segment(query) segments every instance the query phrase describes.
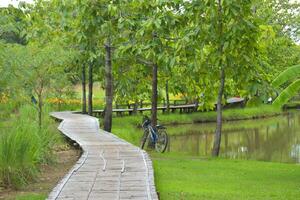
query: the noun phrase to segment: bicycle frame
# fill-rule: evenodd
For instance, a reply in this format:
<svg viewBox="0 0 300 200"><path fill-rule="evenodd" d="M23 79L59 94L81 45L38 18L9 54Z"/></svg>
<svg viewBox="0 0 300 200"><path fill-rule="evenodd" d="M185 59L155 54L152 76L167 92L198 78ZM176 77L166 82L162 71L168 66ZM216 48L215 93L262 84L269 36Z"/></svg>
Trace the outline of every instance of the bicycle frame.
<svg viewBox="0 0 300 200"><path fill-rule="evenodd" d="M151 140L153 143L156 143L158 136L157 138L157 133L156 132L152 127L151 125L148 125L147 129L148 128Z"/></svg>

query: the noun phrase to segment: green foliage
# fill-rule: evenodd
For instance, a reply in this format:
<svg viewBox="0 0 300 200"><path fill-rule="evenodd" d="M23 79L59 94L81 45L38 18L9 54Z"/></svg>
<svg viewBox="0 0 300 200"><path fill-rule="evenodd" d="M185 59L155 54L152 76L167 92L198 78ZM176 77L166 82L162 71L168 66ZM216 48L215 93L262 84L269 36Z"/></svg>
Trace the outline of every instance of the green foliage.
<svg viewBox="0 0 300 200"><path fill-rule="evenodd" d="M263 103L260 97L254 97L256 96L253 97L247 101L247 107L255 107L259 106Z"/></svg>
<svg viewBox="0 0 300 200"><path fill-rule="evenodd" d="M300 89L300 80L296 80L284 89L275 100L273 103L273 105L280 107L282 106L290 100L290 99L298 94Z"/></svg>
<svg viewBox="0 0 300 200"><path fill-rule="evenodd" d="M49 98L56 98L59 102L71 97L71 84L79 80L79 69L84 64L93 64L95 77L103 83L104 45L113 47L113 65L115 101L123 103L150 99L151 79L151 71L149 65L158 64L160 100L164 97L165 84L168 80L170 94L179 95L191 102L198 99L203 110L213 108L216 100L220 69L224 68L226 73L225 96L239 95L251 97L258 96L258 101L269 96L269 83L278 73L291 66L299 63L300 48L295 42L299 36L299 4L288 0L277 1L271 0L259 1L241 0L221 1L221 12L215 0L198 1L194 0L157 1L153 0L97 0L63 0L38 0L32 5L23 4L22 9L9 8L0 10L0 93L9 97L9 102L0 106L0 117L9 118L11 112L27 101L34 95L40 104L38 111L42 113L42 107ZM45 122L43 130L38 130L36 122L36 110L29 109L25 112L23 107L19 118L13 119L10 129L2 129L3 135L0 142L0 173L3 182L19 187L35 177L39 164L51 160L51 146L55 140L49 133L49 122ZM278 108L265 106L252 108L228 110L224 111L224 120L246 119L276 114L280 112ZM204 112L187 115L163 115L159 117L163 123L190 123L204 121L215 121L216 116L215 112ZM120 136L137 144L139 134L129 134L136 125L140 124L141 116L114 119L117 125L114 130ZM285 89L273 104L281 104L298 91L298 81ZM174 194L172 190L164 190L171 193L170 198L198 198L197 194ZM74 105L66 107L63 102L59 109L75 109ZM198 169L198 165L179 165L183 168L190 167ZM279 77L274 84L279 86L282 82ZM289 73L294 76L298 72L292 69ZM292 76L282 76L282 80L288 79ZM163 192L162 197L168 198L167 194ZM103 99L100 100L99 107L103 105ZM226 197L219 195L224 198L234 198L234 196ZM209 196L200 195L201 199ZM95 98L104 98L100 95ZM189 189L178 183L185 189ZM234 187L235 191L240 191Z"/></svg>
<svg viewBox="0 0 300 200"><path fill-rule="evenodd" d="M300 73L300 65L296 65L291 67L290 67L281 73L273 80L272 85L274 87L278 89L285 83L291 81L292 81L299 77Z"/></svg>
<svg viewBox="0 0 300 200"><path fill-rule="evenodd" d="M273 80L272 85L276 90L280 92L278 96L273 103L274 105L279 107L284 105L286 103L299 92L300 86L300 80L298 79L300 71L300 65L296 65L287 69L281 73ZM284 87L283 88L283 89L280 88Z"/></svg>
<svg viewBox="0 0 300 200"><path fill-rule="evenodd" d="M49 119L44 119L44 128L40 129L37 122L35 120L35 110L29 106L25 106L20 109L19 115L11 119L12 122L9 128L3 130L3 132L0 137L0 182L2 186L9 187L20 188L36 178L39 171L39 165L43 163L49 163L53 160L52 151L53 146L58 140L58 135L54 134L53 127Z"/></svg>
<svg viewBox="0 0 300 200"><path fill-rule="evenodd" d="M6 42L11 43L26 44L26 24L24 18L25 16L23 12L19 9L13 7L9 7L7 8L0 8L0 40L4 40Z"/></svg>
<svg viewBox="0 0 300 200"><path fill-rule="evenodd" d="M299 26L300 20L300 14L299 10L300 8L300 4L298 1L282 0L278 1L272 0L266 0L264 1L257 1L256 10L257 13L267 24L272 26L276 32L277 35L283 35L288 37L291 38L296 41L300 39L299 36L300 30Z"/></svg>

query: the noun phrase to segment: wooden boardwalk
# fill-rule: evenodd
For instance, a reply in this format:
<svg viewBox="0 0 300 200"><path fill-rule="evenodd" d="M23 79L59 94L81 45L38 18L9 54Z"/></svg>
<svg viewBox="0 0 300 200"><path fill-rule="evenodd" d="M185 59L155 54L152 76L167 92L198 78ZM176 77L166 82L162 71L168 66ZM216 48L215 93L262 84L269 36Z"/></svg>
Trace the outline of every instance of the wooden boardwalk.
<svg viewBox="0 0 300 200"><path fill-rule="evenodd" d="M99 123L97 118L79 114L75 114L71 112L58 112L50 114L56 118L62 120L59 129L65 135L79 144L83 150L83 154L74 167L69 172L59 183L48 196L48 200L127 200L132 199L135 200L159 200L155 189L152 163L147 153L139 148L119 138L112 134L99 129Z"/></svg>
<svg viewBox="0 0 300 200"><path fill-rule="evenodd" d="M176 112L174 111L179 110L180 113L188 113L193 112L197 109L197 105L195 104L187 104L185 105L171 105L169 108L171 112ZM111 111L118 114L116 115L121 115L124 113L128 113L130 116L134 111L134 109L132 108L116 108ZM93 110L93 115L97 117L99 117L103 115L104 114L104 110ZM146 111L151 111L151 108L149 107L147 108L137 108L136 111L142 113ZM167 108L166 106L157 107L157 110L161 110L163 113L166 112ZM80 113L79 111L78 113Z"/></svg>

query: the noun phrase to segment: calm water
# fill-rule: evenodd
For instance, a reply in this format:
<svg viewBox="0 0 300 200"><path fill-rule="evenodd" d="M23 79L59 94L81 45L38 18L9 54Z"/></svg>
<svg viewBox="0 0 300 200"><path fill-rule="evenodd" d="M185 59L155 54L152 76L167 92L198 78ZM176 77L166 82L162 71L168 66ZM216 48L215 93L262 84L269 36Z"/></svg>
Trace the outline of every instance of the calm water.
<svg viewBox="0 0 300 200"><path fill-rule="evenodd" d="M255 120L228 122L224 123L221 144L221 151L220 156L228 158L249 159L280 162L300 163L300 111L281 116L272 118ZM213 123L209 123L207 124L199 124L172 126L174 127L168 126L168 132L177 135L175 136L170 136L170 142L167 151L172 152L183 152L195 156L210 156L213 143L215 124Z"/></svg>

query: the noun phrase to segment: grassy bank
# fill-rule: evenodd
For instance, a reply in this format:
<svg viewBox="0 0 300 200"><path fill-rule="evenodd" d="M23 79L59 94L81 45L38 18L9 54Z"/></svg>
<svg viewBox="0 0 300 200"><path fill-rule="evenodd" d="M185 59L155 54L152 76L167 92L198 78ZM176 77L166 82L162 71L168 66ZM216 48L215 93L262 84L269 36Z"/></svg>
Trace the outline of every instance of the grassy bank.
<svg viewBox="0 0 300 200"><path fill-rule="evenodd" d="M223 121L243 120L248 119L253 119L269 117L278 115L282 113L281 109L274 107L270 105L265 105L257 107L227 109L223 111ZM206 112L198 112L189 114L173 115L172 114L168 115L160 115L159 118L161 121L161 123L168 124L195 123L214 122L216 121L216 112L214 111L210 111Z"/></svg>
<svg viewBox="0 0 300 200"><path fill-rule="evenodd" d="M141 125L143 116L139 114L140 115L131 116L117 117L113 118L113 125L112 132L116 134L120 137L136 145L138 145L139 138L141 137L142 129L135 129ZM223 117L223 121L245 120L250 119L256 119L270 117L282 114L283 112L279 109L269 105L265 105L258 107L253 108L235 109L230 109L224 110ZM158 118L160 124L167 125L191 124L198 123L211 122L215 122L216 118L216 111L210 111L208 112L198 112L186 114L173 113L167 114L163 114L159 113ZM209 124L210 128L215 125ZM206 124L204 128L208 128ZM223 125L226 126L226 124Z"/></svg>
<svg viewBox="0 0 300 200"><path fill-rule="evenodd" d="M201 199L206 200L238 200L242 199L265 200L293 200L299 198L300 194L300 183L299 179L300 175L300 166L298 165L275 163L252 161L235 160L213 159L203 159L171 154L152 154L152 158L154 163L156 186L162 200L171 200L175 199L190 200L196 200Z"/></svg>
<svg viewBox="0 0 300 200"><path fill-rule="evenodd" d="M270 105L265 105L257 107L227 109L223 111L223 121L230 121L239 120L252 119L263 118L275 116L283 113L281 109ZM165 124L178 124L193 123L216 122L216 111L209 111L207 112L197 112L185 114L172 113L168 114L163 114L159 113L158 116L160 123ZM114 118L114 121L119 122L124 120L134 124L141 123L142 115L138 115L134 116L129 116L118 118Z"/></svg>

